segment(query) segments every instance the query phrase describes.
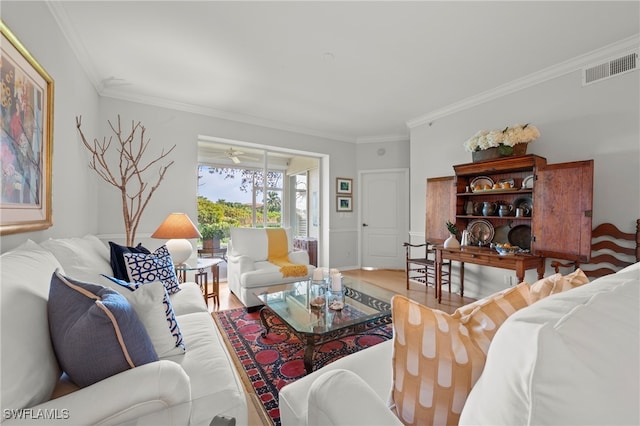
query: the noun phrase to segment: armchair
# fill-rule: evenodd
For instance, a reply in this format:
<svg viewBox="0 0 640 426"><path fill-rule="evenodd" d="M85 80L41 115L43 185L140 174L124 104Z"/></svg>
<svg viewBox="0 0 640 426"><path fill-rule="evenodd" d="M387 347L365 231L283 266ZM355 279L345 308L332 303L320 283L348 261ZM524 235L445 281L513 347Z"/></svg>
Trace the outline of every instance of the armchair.
<svg viewBox="0 0 640 426"><path fill-rule="evenodd" d="M294 250L290 230L286 229L288 248L288 258L291 263L305 265L307 272L304 276L284 276L279 265L269 262L269 243L266 229L258 228L230 228L230 238L227 249L228 277L228 284L229 288L249 310L254 310L263 304L255 294L264 291L267 287L309 279L315 269L313 265L309 265L309 257L306 251Z"/></svg>

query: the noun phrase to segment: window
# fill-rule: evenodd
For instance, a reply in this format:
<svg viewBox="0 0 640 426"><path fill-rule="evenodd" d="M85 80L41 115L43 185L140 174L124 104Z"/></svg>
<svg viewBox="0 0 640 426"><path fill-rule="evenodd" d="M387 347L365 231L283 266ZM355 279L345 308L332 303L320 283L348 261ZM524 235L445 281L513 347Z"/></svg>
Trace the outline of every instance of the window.
<svg viewBox="0 0 640 426"><path fill-rule="evenodd" d="M267 171L267 179L265 183L263 171L249 168L240 168L218 167L207 165L200 165L198 170L199 184L198 190L199 202L198 223L217 223L222 222L229 226L265 227L265 220L267 227L278 227L283 226L283 183L284 173L279 171ZM266 197L264 196L265 190L266 183Z"/></svg>
<svg viewBox="0 0 640 426"><path fill-rule="evenodd" d="M208 223L225 230L228 239L228 227L291 227L293 237L319 237L319 158L277 151L224 143L202 136L198 143L198 226Z"/></svg>

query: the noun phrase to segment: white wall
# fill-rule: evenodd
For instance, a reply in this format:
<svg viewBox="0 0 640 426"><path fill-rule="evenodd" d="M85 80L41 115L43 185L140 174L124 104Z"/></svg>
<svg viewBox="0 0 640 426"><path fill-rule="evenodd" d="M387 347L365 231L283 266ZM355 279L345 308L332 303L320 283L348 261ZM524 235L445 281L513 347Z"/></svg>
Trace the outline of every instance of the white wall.
<svg viewBox="0 0 640 426"><path fill-rule="evenodd" d="M385 142L369 143L359 143L357 147L357 164L358 170L395 169L409 168L409 148L410 150L409 140Z"/></svg>
<svg viewBox="0 0 640 426"><path fill-rule="evenodd" d="M124 124L139 120L147 129L146 136L152 139L150 154L177 145L170 158L175 161L147 208L137 232L138 239L152 248L161 242L147 239L169 212L183 211L196 218L197 148L197 135L204 135L326 154L331 156L326 172L319 177L330 188L321 207L320 219L328 231L327 236L355 228L355 215L346 216L335 211L335 176L356 176L356 145L305 135L131 102L99 97L70 48L45 3L4 1L2 5L2 19L55 80L53 179L53 227L45 231L2 236L0 249L5 252L30 238L38 242L49 237L81 236L87 233L96 233L117 241L124 241L123 223L120 200L116 189L102 181L88 167L89 155L82 145L75 126L75 116L82 116L82 129L89 140L112 136L106 120L116 120L119 114ZM358 245L355 237L334 239L325 249L324 263L333 267L342 267L350 263L345 253L356 253Z"/></svg>
<svg viewBox="0 0 640 426"><path fill-rule="evenodd" d="M75 116L83 115L83 129L95 130L98 121L99 97L75 57L45 4L41 2L10 2L2 1L2 19L18 39L54 80L53 135L54 139L52 197L53 226L47 230L1 236L0 241L2 252L17 246L28 239L39 241L51 237L63 237L80 236L98 231L98 209L96 188L102 186L88 167L88 157L77 136Z"/></svg>
<svg viewBox="0 0 640 426"><path fill-rule="evenodd" d="M158 153L162 148L169 149L173 144L177 145L171 157L175 161L147 208L138 231L138 240L153 247L155 243L146 239L169 213L175 211L185 212L194 220L197 216L197 137L201 135L330 155L329 168L329 182L335 182L335 177L355 175L356 144L335 141L279 130L256 126L185 112L109 98L102 98L100 104L100 116L104 123L101 134L95 136L101 138L110 134L106 119L115 120L119 114L124 122L141 121L147 129L147 137L152 139L154 148ZM328 185L329 193L325 195L325 203L321 205L320 219L329 230L329 244L322 262L326 265L339 268L352 264L346 254L358 252L356 238L334 238L337 234L341 236L355 228L355 215L346 216L335 212L335 185ZM122 223L118 193L111 187L102 184L98 189L99 232L115 240L122 233Z"/></svg>
<svg viewBox="0 0 640 426"><path fill-rule="evenodd" d="M411 129L411 232L413 241L424 241L424 222L426 178L453 175L452 165L471 162L471 154L464 151L463 142L479 130L502 128L512 124L530 122L537 126L541 133L540 139L528 145L528 152L546 157L548 164L582 160L594 159L594 194L593 225L610 221L629 233L635 231L635 221L640 215L640 72L636 71L582 87L580 73L577 71L484 104ZM472 297L485 296L504 287L504 274L514 275L509 271L468 265L465 269L465 295ZM525 278L529 283L536 279L535 271L528 271ZM571 232L571 224L567 224L567 232ZM459 283L458 277L454 277L454 285Z"/></svg>

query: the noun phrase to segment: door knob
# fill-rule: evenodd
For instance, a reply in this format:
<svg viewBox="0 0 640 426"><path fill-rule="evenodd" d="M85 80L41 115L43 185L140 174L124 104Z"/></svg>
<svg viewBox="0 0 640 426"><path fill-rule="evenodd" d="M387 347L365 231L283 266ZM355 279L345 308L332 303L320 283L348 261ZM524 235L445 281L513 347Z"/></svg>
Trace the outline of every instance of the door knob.
<svg viewBox="0 0 640 426"><path fill-rule="evenodd" d="M365 227L370 226L368 224L364 223L363 222L362 226Z"/></svg>

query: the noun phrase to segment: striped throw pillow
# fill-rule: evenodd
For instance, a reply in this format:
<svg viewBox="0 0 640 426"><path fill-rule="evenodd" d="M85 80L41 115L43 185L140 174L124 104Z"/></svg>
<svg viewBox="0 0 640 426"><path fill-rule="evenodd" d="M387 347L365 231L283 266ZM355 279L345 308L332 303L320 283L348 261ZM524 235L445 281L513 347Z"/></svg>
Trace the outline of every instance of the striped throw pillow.
<svg viewBox="0 0 640 426"><path fill-rule="evenodd" d="M552 294L559 293L588 283L589 279L580 268L575 270L575 271L563 277L559 272L546 278L541 279L531 285L530 290L530 304L535 302Z"/></svg>
<svg viewBox="0 0 640 426"><path fill-rule="evenodd" d="M405 425L427 424L437 426L457 423L468 394L482 372L490 342L500 326L510 315L529 305L529 284L521 284L460 308L451 315L439 310L429 308L400 295L393 296L392 305L394 331L393 380L392 398L396 414Z"/></svg>

